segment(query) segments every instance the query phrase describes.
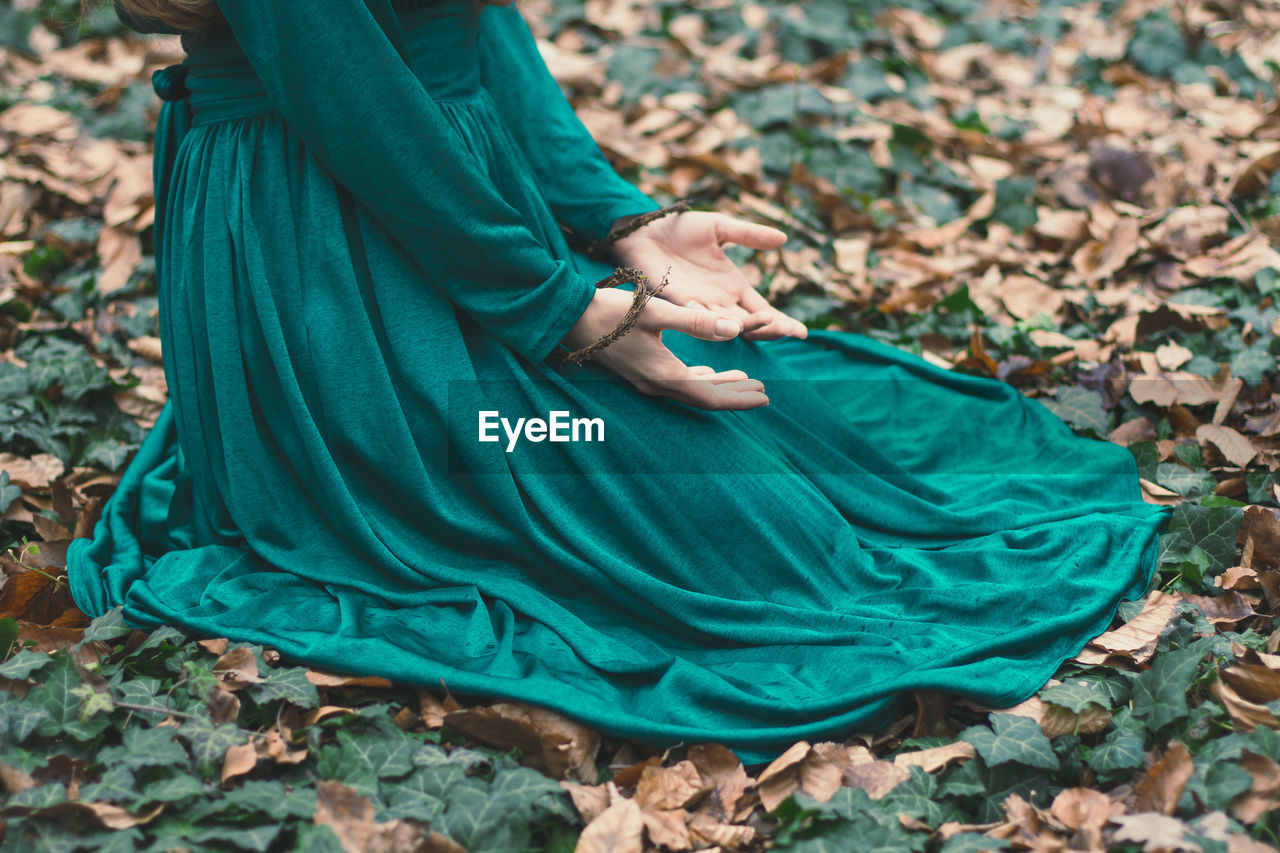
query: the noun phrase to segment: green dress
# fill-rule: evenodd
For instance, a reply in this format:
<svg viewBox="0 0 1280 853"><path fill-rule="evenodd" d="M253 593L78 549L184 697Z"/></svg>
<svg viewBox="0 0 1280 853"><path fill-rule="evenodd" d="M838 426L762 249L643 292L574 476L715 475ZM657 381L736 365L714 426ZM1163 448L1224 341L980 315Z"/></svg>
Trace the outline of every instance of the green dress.
<svg viewBox="0 0 1280 853"><path fill-rule="evenodd" d="M718 740L750 763L771 759L798 739L835 739L887 725L915 689L949 690L1000 707L1028 697L1114 617L1118 603L1146 591L1169 510L1141 501L1136 464L1124 447L1076 436L1048 409L1003 382L953 373L862 334L815 331L805 340L707 342L669 331L663 339L687 363L742 369L765 382L772 404L746 412L712 412L637 393L598 365L559 365L551 355L611 268L572 250L563 229L595 239L618 217L659 206L615 173L565 101L516 8L414 0L223 0L231 31L185 39L187 61L156 76L166 103L157 133L158 273L165 368L171 396L89 538L73 542L67 567L76 604L93 617L121 604L127 623L271 645L289 660L482 698L503 697L550 707L611 733L658 745ZM604 425L576 441L480 441L483 410L513 421L560 411Z"/></svg>

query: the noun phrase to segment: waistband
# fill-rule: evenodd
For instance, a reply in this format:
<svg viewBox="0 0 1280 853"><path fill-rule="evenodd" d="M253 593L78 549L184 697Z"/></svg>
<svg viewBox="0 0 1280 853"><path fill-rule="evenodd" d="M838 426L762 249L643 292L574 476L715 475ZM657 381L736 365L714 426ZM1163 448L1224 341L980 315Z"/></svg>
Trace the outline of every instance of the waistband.
<svg viewBox="0 0 1280 853"><path fill-rule="evenodd" d="M165 101L185 101L190 110L192 126L275 111L261 81L234 36L227 30L182 37L187 56L182 63L155 71L152 80L156 94ZM468 13L469 3L449 3L415 0L423 5L411 6L414 0L407 0L398 10L411 69L436 101L472 98L483 92L477 59L475 27L464 21L449 20Z"/></svg>

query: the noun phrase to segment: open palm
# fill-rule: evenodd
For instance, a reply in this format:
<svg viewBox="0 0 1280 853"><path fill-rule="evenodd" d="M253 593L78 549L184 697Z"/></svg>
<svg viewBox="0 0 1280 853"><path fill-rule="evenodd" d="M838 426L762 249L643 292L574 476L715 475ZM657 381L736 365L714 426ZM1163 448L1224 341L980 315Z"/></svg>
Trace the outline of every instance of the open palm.
<svg viewBox="0 0 1280 853"><path fill-rule="evenodd" d="M612 245L614 263L641 269L655 282L670 268L667 286L656 295L682 306L703 306L740 324L743 338L763 340L789 336L804 338L808 333L804 324L774 308L753 288L742 272L724 252L723 246L732 243L756 249L780 248L787 240L786 234L778 229L737 219L718 212L687 211L654 220Z"/></svg>

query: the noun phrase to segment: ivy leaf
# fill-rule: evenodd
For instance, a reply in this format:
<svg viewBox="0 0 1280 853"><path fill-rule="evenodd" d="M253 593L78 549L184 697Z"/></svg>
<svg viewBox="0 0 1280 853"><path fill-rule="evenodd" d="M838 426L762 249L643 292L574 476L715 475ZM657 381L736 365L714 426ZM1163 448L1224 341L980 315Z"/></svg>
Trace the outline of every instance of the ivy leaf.
<svg viewBox="0 0 1280 853"><path fill-rule="evenodd" d="M306 710L318 707L319 701L317 687L306 678L307 667L298 666L286 668L267 668L265 679L261 682L250 685L249 690L256 702L263 704L279 699Z"/></svg>
<svg viewBox="0 0 1280 853"><path fill-rule="evenodd" d="M221 771L226 752L230 747L239 745L245 742L245 738L234 723L214 724L210 718L205 716L198 716L184 721L177 731L179 737L187 742L199 772L206 779L220 779Z"/></svg>
<svg viewBox="0 0 1280 853"><path fill-rule="evenodd" d="M26 649L22 649L14 655L0 664L0 677L17 680L28 678L32 672L42 669L54 661L48 653L39 653Z"/></svg>
<svg viewBox="0 0 1280 853"><path fill-rule="evenodd" d="M862 813L847 821L825 821L817 824L787 844L775 846L770 849L787 853L847 853L854 850L869 853L898 853L902 851L920 851L925 849L928 839L926 834L908 832L900 823L879 821Z"/></svg>
<svg viewBox="0 0 1280 853"><path fill-rule="evenodd" d="M141 796L142 800L173 803L205 796L206 783L189 773L172 771L142 787Z"/></svg>
<svg viewBox="0 0 1280 853"><path fill-rule="evenodd" d="M1009 714L992 714L991 719L994 730L981 725L968 727L957 738L971 742L989 767L994 767L1007 763L1015 763L1027 766L1055 770L1059 768L1059 761L1048 738L1035 721L1028 718Z"/></svg>
<svg viewBox="0 0 1280 853"><path fill-rule="evenodd" d="M1069 678L1060 684L1045 688L1039 695L1042 700L1079 714L1092 704L1104 708L1110 709L1110 697L1093 682L1082 678Z"/></svg>
<svg viewBox="0 0 1280 853"><path fill-rule="evenodd" d="M120 469L128 459L135 446L113 439L99 439L89 444L84 453L83 464L96 464L110 471L115 471Z"/></svg>
<svg viewBox="0 0 1280 853"><path fill-rule="evenodd" d="M82 722L79 718L82 700L77 690L82 683L68 655L64 652L55 660L55 667L47 680L30 691L24 704L34 704L44 707L49 716L38 725L36 733L42 737L52 738L65 733L78 741L90 740L111 724L105 715L93 716Z"/></svg>
<svg viewBox="0 0 1280 853"><path fill-rule="evenodd" d="M1160 552L1160 564L1177 563L1188 557L1192 548L1197 546L1203 550L1210 560L1210 569L1216 573L1233 565L1236 551L1235 544L1243 513L1239 507L1225 506L1204 507L1185 501L1176 506L1170 516L1168 534L1161 537Z"/></svg>
<svg viewBox="0 0 1280 853"><path fill-rule="evenodd" d="M1144 751L1142 738L1125 729L1117 729L1112 731L1105 741L1093 749L1086 762L1097 772L1104 773L1125 769L1140 768L1144 762Z"/></svg>
<svg viewBox="0 0 1280 853"><path fill-rule="evenodd" d="M108 641L130 633L132 629L126 624L123 615L123 605L118 605L100 616L93 619L89 626L85 628L83 642Z"/></svg>
<svg viewBox="0 0 1280 853"><path fill-rule="evenodd" d="M437 822L443 832L473 853L503 853L507 851L525 849L529 843L531 825L536 824L539 813L569 814L568 794L553 780L529 768L517 767L508 772L499 774L490 788L470 777L465 784L451 792L445 813Z"/></svg>
<svg viewBox="0 0 1280 853"><path fill-rule="evenodd" d="M342 763L353 769L359 768L373 778L392 778L404 776L414 769L414 756L422 742L407 734L387 716L374 718L372 727L364 731L338 730L338 740Z"/></svg>
<svg viewBox="0 0 1280 853"><path fill-rule="evenodd" d="M402 782L382 782L381 789L388 807L376 819L383 821L399 818L411 818L430 822L435 820L445 809L444 793L452 785L443 783L442 775L437 768L418 768ZM465 777L461 767L454 765L451 783L455 783Z"/></svg>
<svg viewBox="0 0 1280 853"><path fill-rule="evenodd" d="M8 704L9 728L13 740L20 743L24 741L39 728L52 720L52 715L48 708L41 704L37 704L30 701Z"/></svg>
<svg viewBox="0 0 1280 853"><path fill-rule="evenodd" d="M5 804L6 808L14 806L22 806L34 809L40 809L67 801L67 792L64 783L54 781L16 792L7 798Z"/></svg>
<svg viewBox="0 0 1280 853"><path fill-rule="evenodd" d="M997 181L995 185L995 203L992 218L1008 226L1016 233L1021 233L1036 223L1037 215L1033 197L1035 182L1034 178L1006 178Z"/></svg>
<svg viewBox="0 0 1280 853"><path fill-rule="evenodd" d="M1156 656L1150 669L1140 674L1135 681L1132 702L1133 716L1145 719L1147 730L1154 732L1166 725L1186 716L1189 712L1187 701L1188 686L1196 674L1200 662L1205 652L1197 647L1167 652Z"/></svg>
<svg viewBox="0 0 1280 853"><path fill-rule="evenodd" d="M971 798L977 801L977 822L993 822L1004 818L1001 805L1008 796L1015 793L1032 803L1043 802L1051 783L1049 778L1042 770L1017 764L1009 764L998 767L990 767L980 756L969 761L949 774L939 789L939 797L954 796Z"/></svg>
<svg viewBox="0 0 1280 853"><path fill-rule="evenodd" d="M99 781L85 785L81 790L80 798L85 801L103 801L132 802L140 797L133 770L125 765L108 766Z"/></svg>
<svg viewBox="0 0 1280 853"><path fill-rule="evenodd" d="M940 853L991 853L991 851L1003 851L1012 849L1007 843L975 832L961 832L948 838L940 849Z"/></svg>
<svg viewBox="0 0 1280 853"><path fill-rule="evenodd" d="M1276 358L1270 354L1269 348L1270 336L1264 336L1255 343L1244 347L1230 358L1230 370L1232 375L1240 378L1254 388L1258 387L1266 374L1273 373L1276 368Z"/></svg>
<svg viewBox="0 0 1280 853"><path fill-rule="evenodd" d="M937 826L950 820L960 820L963 816L953 804L940 801L937 796L938 781L935 776L926 772L921 767L910 767L910 777L897 785L880 801L881 807L892 813L903 813L919 819L932 826Z"/></svg>
<svg viewBox="0 0 1280 853"><path fill-rule="evenodd" d="M1066 386L1059 389L1055 398L1041 400L1043 404L1069 425L1078 429L1088 430L1099 436L1106 436L1110 430L1110 417L1103 407L1101 395L1096 391L1079 386Z"/></svg>
<svg viewBox="0 0 1280 853"><path fill-rule="evenodd" d="M1127 54L1144 73L1155 76L1170 74L1187 57L1188 51L1186 41L1177 25L1163 9L1146 15L1136 22L1133 35L1127 47Z"/></svg>
<svg viewBox="0 0 1280 853"><path fill-rule="evenodd" d="M1205 470L1190 470L1183 465L1173 462L1158 463L1155 482L1188 498L1195 498L1212 493L1217 480Z"/></svg>
<svg viewBox="0 0 1280 853"><path fill-rule="evenodd" d="M8 471L0 471L0 514L6 512L11 504L21 496L22 492L21 487L11 484Z"/></svg>
<svg viewBox="0 0 1280 853"><path fill-rule="evenodd" d="M122 745L104 747L99 752L98 759L100 763L110 766L124 766L136 770L146 767L179 765L187 766L191 758L178 739L173 727L148 727L132 726L124 730Z"/></svg>

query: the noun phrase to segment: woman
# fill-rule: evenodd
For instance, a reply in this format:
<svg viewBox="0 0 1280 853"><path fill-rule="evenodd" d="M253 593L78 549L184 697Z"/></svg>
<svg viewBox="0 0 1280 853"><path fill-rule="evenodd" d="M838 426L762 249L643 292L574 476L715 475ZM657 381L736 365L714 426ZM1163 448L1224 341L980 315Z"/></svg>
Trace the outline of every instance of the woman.
<svg viewBox="0 0 1280 853"><path fill-rule="evenodd" d="M77 605L93 616L122 603L127 622L267 644L299 662L484 697L506 697L554 708L610 733L658 744L719 740L749 763L769 760L798 739L837 738L886 725L912 689L955 691L999 707L1026 698L1112 619L1119 601L1147 590L1167 509L1141 502L1134 459L1122 447L1076 437L1046 408L996 380L954 374L860 334L807 330L763 303L720 249L723 243L776 248L785 234L715 213L663 209L613 172L550 78L518 9L463 0L217 0L119 0L140 29L183 31L187 61L156 76L165 104L157 137L158 271L168 402L89 539L74 542L67 567ZM644 271L616 289L615 265Z"/></svg>

